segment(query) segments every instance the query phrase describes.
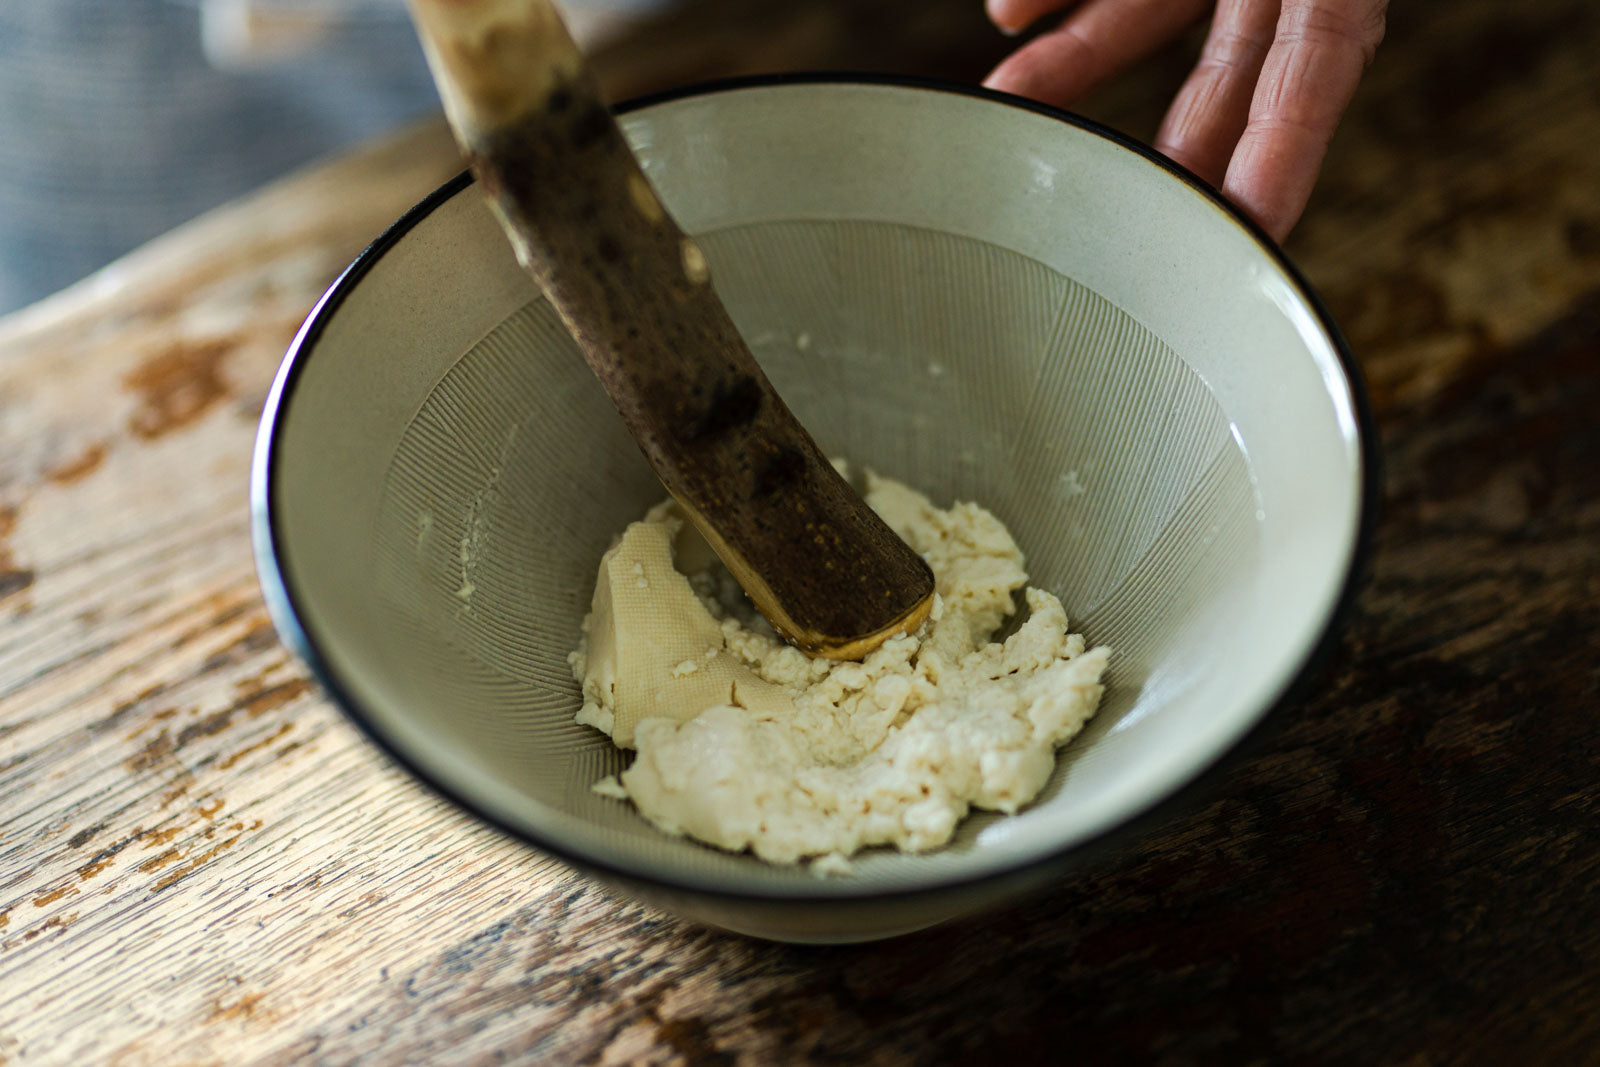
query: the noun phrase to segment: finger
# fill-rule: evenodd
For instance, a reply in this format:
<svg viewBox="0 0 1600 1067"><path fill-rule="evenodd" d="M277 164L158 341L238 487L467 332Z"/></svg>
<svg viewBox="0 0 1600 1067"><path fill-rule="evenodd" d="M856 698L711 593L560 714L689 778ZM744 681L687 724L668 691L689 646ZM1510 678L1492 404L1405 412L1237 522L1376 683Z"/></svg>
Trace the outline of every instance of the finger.
<svg viewBox="0 0 1600 1067"><path fill-rule="evenodd" d="M986 9L991 22L999 29L1009 34L1019 33L1045 15L1065 10L1076 5L1079 0L986 0Z"/></svg>
<svg viewBox="0 0 1600 1067"><path fill-rule="evenodd" d="M1275 239L1283 240L1302 214L1321 168L1329 141L1384 33L1384 0L1284 0L1275 40L1265 60L1246 124L1223 181L1223 192L1257 220Z"/></svg>
<svg viewBox="0 0 1600 1067"><path fill-rule="evenodd" d="M1155 147L1213 185L1221 186L1229 160L1247 124L1253 93L1273 38L1280 11L1280 0L1221 0L1196 66L1179 91L1156 134Z"/></svg>
<svg viewBox="0 0 1600 1067"><path fill-rule="evenodd" d="M997 66L983 83L988 87L1022 95L1056 106L1066 106L1109 77L1165 43L1199 18L1209 6L1209 0L1088 0L1065 18L1058 28L1030 42Z"/></svg>

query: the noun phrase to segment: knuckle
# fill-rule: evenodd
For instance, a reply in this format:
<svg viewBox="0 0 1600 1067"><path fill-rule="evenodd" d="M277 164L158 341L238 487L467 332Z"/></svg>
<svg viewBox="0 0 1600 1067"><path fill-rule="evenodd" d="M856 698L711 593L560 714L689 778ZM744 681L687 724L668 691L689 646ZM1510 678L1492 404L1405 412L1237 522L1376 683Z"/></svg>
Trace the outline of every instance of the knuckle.
<svg viewBox="0 0 1600 1067"><path fill-rule="evenodd" d="M1207 40L1202 53L1202 63L1225 69L1259 66L1271 43L1237 31L1215 31Z"/></svg>
<svg viewBox="0 0 1600 1067"><path fill-rule="evenodd" d="M1354 47L1360 54L1364 65L1370 65L1386 32L1387 0L1360 0L1356 2L1333 0L1301 0L1291 6L1296 9L1297 35L1314 42L1344 48Z"/></svg>

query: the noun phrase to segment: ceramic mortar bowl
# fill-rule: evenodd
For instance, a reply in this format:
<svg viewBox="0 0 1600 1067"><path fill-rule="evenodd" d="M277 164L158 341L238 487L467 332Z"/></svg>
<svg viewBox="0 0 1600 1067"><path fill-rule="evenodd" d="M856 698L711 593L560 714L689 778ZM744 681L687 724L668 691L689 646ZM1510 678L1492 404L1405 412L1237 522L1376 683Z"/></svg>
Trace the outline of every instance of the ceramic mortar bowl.
<svg viewBox="0 0 1600 1067"><path fill-rule="evenodd" d="M1172 806L1266 717L1313 661L1350 589L1371 511L1375 447L1351 361L1323 309L1277 248L1209 191L1150 152L1073 117L996 96L935 85L794 78L713 86L625 108L622 124L666 203L704 250L723 299L778 389L825 450L909 483L942 504L975 499L1007 522L1026 554L1033 582L1058 594L1088 641L1115 649L1102 711L1066 749L1040 799L1016 816L975 813L946 849L914 856L881 849L859 856L854 875L826 879L661 834L626 804L591 793L592 783L626 764L606 737L573 721L580 694L567 666L606 546L663 493L574 346L523 273L470 180L450 182L386 232L325 295L294 343L266 406L252 496L261 577L278 629L354 721L415 776L498 828L674 913L762 937L818 941L883 937L977 910L1050 880Z"/></svg>

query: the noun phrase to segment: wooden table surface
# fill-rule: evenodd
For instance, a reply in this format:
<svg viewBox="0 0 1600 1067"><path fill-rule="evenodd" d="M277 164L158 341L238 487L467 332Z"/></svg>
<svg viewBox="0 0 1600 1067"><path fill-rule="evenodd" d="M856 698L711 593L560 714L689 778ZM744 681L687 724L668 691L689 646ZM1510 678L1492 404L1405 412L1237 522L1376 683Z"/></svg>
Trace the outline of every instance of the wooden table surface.
<svg viewBox="0 0 1600 1067"><path fill-rule="evenodd" d="M159 240L88 283L0 323L0 1062L212 1063L367 1062L1027 1062L1533 1064L1600 1064L1600 317L1600 8L1590 0L1413 0L1392 10L1389 36L1334 146L1323 184L1288 249L1333 308L1369 378L1386 453L1385 505L1368 582L1322 680L1209 796L1128 848L1015 908L879 945L817 950L760 943L682 924L615 897L566 868L480 828L408 780L346 724L276 641L257 590L247 531L246 472L263 393L291 334L320 291L372 235L458 166L434 124L300 175ZM977 0L799 0L786 6L694 0L684 9L603 49L599 63L617 96L728 72L809 67L888 69L974 79L1007 45L984 26ZM1087 103L1083 110L1146 139L1195 46L1191 39Z"/></svg>

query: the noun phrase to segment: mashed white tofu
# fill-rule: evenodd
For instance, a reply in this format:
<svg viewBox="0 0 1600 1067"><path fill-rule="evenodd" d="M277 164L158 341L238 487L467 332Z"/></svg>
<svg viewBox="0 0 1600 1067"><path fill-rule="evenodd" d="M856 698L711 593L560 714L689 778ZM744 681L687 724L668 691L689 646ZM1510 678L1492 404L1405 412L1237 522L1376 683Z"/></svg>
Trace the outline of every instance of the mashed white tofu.
<svg viewBox="0 0 1600 1067"><path fill-rule="evenodd" d="M661 505L628 528L602 560L590 615L570 661L585 698L578 719L638 754L621 776L599 784L606 796L624 795L660 829L784 865L812 858L817 873L845 873L853 853L878 844L916 852L943 845L972 806L1013 813L1039 793L1054 768L1056 749L1076 734L1098 707L1109 652L1070 632L1060 600L1039 588L1026 589L1027 619L1003 643L990 640L1014 610L1013 593L1027 584L1023 556L1002 522L970 502L941 510L909 487L868 473L866 502L932 566L937 593L929 621L917 633L891 639L860 663L813 659L783 642L738 594L737 586L672 503Z"/></svg>

